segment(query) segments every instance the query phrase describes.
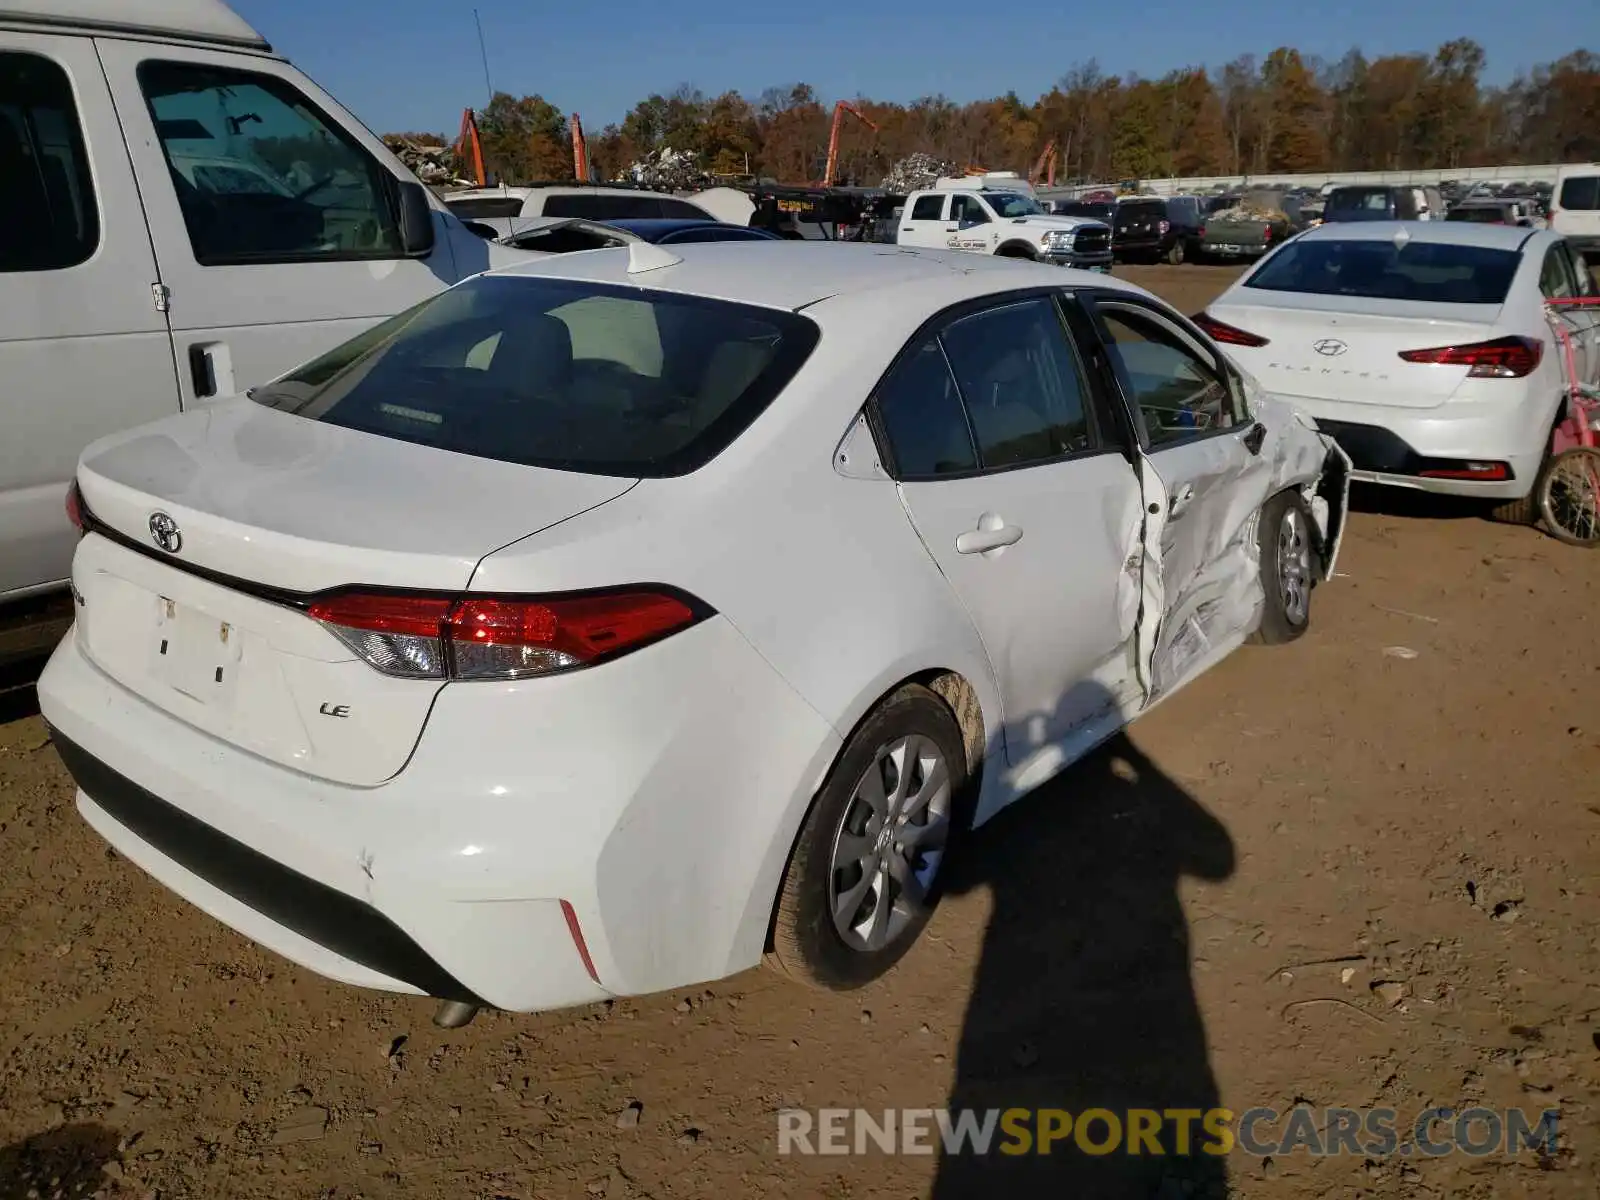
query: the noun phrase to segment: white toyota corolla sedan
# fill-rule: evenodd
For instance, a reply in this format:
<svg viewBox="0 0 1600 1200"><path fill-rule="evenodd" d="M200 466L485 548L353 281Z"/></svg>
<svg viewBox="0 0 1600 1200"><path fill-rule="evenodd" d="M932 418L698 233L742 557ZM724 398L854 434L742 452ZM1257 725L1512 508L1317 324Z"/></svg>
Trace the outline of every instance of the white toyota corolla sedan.
<svg viewBox="0 0 1600 1200"><path fill-rule="evenodd" d="M1293 239L1234 284L1198 318L1200 325L1270 391L1305 411L1350 454L1356 479L1502 501L1502 517L1532 521L1532 490L1565 406L1564 358L1545 311L1545 301L1595 294L1594 282L1580 256L1558 234L1515 227L1446 222L1377 222L1324 225ZM1588 381L1600 380L1600 309L1566 308L1561 318L1573 339L1576 369Z"/></svg>
<svg viewBox="0 0 1600 1200"><path fill-rule="evenodd" d="M884 247L777 243L604 250L546 260L469 280L254 393L96 443L83 454L69 505L83 530L72 572L78 619L39 682L40 702L89 823L126 857L216 918L314 971L355 984L520 1011L707 982L769 958L806 981L847 988L884 972L918 935L939 893L943 861L961 833L1058 771L1250 637L1287 642L1307 627L1311 586L1330 571L1342 526L1347 461L1310 423L1263 393L1167 304L1119 281L1030 264Z"/></svg>

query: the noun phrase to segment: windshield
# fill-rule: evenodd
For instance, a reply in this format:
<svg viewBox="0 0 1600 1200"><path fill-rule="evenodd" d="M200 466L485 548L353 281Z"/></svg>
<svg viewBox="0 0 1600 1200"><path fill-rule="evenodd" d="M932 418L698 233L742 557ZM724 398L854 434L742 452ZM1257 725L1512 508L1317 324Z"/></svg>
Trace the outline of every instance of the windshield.
<svg viewBox="0 0 1600 1200"><path fill-rule="evenodd" d="M981 192L980 195L1001 219L1033 215L1040 215L1044 211L1033 198L1019 193Z"/></svg>
<svg viewBox="0 0 1600 1200"><path fill-rule="evenodd" d="M1518 251L1430 242L1412 242L1399 247L1387 240L1300 240L1286 244L1243 283L1252 289L1320 295L1458 304L1501 304L1504 300L1521 259Z"/></svg>
<svg viewBox="0 0 1600 1200"><path fill-rule="evenodd" d="M609 475L666 476L694 471L731 443L781 391L814 348L820 334L813 322L791 313L646 289L532 277L481 276L422 303L275 382L249 392L255 402L303 417L409 442L507 462Z"/></svg>
<svg viewBox="0 0 1600 1200"><path fill-rule="evenodd" d="M1497 206L1483 205L1460 207L1448 211L1446 219L1450 221L1482 223L1504 223L1512 216L1504 209Z"/></svg>

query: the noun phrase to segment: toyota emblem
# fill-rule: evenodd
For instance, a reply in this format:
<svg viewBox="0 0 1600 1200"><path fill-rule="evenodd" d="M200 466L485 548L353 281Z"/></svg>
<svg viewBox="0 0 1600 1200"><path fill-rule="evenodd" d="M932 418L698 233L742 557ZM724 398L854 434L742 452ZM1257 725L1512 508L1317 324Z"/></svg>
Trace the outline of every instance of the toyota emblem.
<svg viewBox="0 0 1600 1200"><path fill-rule="evenodd" d="M1345 353L1348 348L1346 343L1338 339L1328 338L1314 342L1313 349L1320 355L1332 357Z"/></svg>
<svg viewBox="0 0 1600 1200"><path fill-rule="evenodd" d="M152 514L149 520L149 531L155 544L166 553L176 554L182 548L182 534L175 520L167 513L158 511Z"/></svg>

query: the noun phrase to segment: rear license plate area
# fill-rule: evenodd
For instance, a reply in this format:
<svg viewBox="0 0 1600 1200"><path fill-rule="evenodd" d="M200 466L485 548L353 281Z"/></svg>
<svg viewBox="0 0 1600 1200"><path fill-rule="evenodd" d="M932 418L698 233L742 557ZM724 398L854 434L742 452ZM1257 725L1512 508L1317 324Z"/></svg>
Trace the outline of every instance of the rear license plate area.
<svg viewBox="0 0 1600 1200"><path fill-rule="evenodd" d="M156 600L157 617L148 650L151 674L170 688L207 706L230 707L236 694L242 654L242 630L200 610L160 596Z"/></svg>

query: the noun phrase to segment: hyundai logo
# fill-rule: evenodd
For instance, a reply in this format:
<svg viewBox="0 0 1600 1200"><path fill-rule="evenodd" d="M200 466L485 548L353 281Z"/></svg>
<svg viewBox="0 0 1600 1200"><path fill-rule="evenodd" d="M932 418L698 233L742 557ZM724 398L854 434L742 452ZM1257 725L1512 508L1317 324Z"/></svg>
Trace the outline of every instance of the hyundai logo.
<svg viewBox="0 0 1600 1200"><path fill-rule="evenodd" d="M159 511L152 514L149 520L149 530L155 544L166 553L176 554L182 548L182 534L175 520L168 514Z"/></svg>
<svg viewBox="0 0 1600 1200"><path fill-rule="evenodd" d="M1331 357L1343 354L1348 348L1346 343L1337 339L1327 338L1315 342L1313 346L1314 351L1320 355Z"/></svg>

